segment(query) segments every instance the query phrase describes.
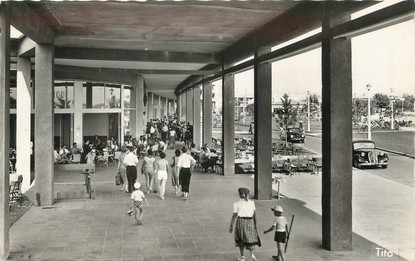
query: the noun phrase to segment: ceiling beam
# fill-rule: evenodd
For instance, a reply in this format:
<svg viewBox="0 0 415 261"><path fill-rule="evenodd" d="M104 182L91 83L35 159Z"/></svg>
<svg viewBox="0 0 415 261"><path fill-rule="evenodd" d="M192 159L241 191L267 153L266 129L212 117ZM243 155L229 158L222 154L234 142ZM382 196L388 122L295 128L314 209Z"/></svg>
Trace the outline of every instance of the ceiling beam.
<svg viewBox="0 0 415 261"><path fill-rule="evenodd" d="M213 54L197 53L174 52L164 51L152 51L132 50L110 49L84 48L60 47L55 47L55 58L64 59L100 60L119 61L129 61L152 62L184 63L211 63L216 64L221 62Z"/></svg>
<svg viewBox="0 0 415 261"><path fill-rule="evenodd" d="M86 71L94 73L97 72L105 72L110 74L113 73L126 73L136 75L150 74L165 75L212 75L215 71L205 70L200 71L196 70L163 70L141 69L124 69L106 68L84 67L77 66L57 65L55 63L54 70L57 71L64 71L81 72Z"/></svg>
<svg viewBox="0 0 415 261"><path fill-rule="evenodd" d="M336 16L344 16L368 6L377 3L373 1L340 1L328 3L325 1L306 1L300 3L249 34L222 51L219 55L225 63L233 63L245 58L253 55L258 48L265 47L270 47L278 45L317 28L321 27L321 18L326 8L331 9ZM327 3L330 4L328 8Z"/></svg>
<svg viewBox="0 0 415 261"><path fill-rule="evenodd" d="M404 1L377 11L358 18L342 24L337 26L332 29L332 33L334 38L346 37L349 38L354 37L377 30L390 26L403 22L414 19L415 5L415 1Z"/></svg>
<svg viewBox="0 0 415 261"><path fill-rule="evenodd" d="M109 69L82 67L65 66L55 65L54 68L54 75L55 79L70 80L78 80L98 82L109 83L114 83L130 85L136 86L138 81L138 76L125 70L119 69Z"/></svg>
<svg viewBox="0 0 415 261"><path fill-rule="evenodd" d="M53 43L54 37L54 33L52 29L43 21L41 17L36 14L25 2L15 2L9 1L5 3L10 7L10 22L12 26L31 39L37 43Z"/></svg>

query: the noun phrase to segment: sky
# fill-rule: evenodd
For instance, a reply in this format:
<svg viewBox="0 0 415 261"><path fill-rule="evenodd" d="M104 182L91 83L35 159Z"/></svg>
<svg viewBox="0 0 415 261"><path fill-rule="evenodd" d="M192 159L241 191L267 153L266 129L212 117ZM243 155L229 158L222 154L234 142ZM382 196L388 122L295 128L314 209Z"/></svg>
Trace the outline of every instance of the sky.
<svg viewBox="0 0 415 261"><path fill-rule="evenodd" d="M367 97L367 84L372 85L371 94L380 93L401 97L405 94L415 95L415 19L366 34L352 38L352 85L354 97ZM272 80L273 98L279 99L285 92L295 99L304 99L308 91L321 97L321 47L312 51L282 60L273 63L272 68L273 82ZM253 69L235 75L235 96L253 96ZM396 3L402 0L387 0L354 14L352 18L358 17ZM221 81L215 81L214 91L217 97L221 97ZM11 37L18 37L21 33L12 28Z"/></svg>
<svg viewBox="0 0 415 261"><path fill-rule="evenodd" d="M353 94L357 97L367 97L367 84L372 85L371 94L380 93L401 97L405 94L415 95L415 21L411 20L366 34L352 38L352 81ZM273 63L272 68L273 81L272 79L273 97L278 99L286 92L293 98L306 98L307 91L321 96L321 47L312 51L282 60ZM253 69L245 72L235 75L235 96L253 96ZM221 82L214 82L216 92L220 92Z"/></svg>

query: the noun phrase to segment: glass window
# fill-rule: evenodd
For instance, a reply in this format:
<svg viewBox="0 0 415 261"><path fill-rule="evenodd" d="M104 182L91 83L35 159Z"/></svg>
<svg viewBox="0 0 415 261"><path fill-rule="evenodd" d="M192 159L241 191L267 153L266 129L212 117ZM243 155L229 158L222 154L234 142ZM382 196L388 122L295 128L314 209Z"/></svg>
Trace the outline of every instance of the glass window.
<svg viewBox="0 0 415 261"><path fill-rule="evenodd" d="M92 108L105 108L105 87L103 86L93 86L92 89Z"/></svg>
<svg viewBox="0 0 415 261"><path fill-rule="evenodd" d="M73 86L55 86L54 89L54 108L58 108L62 109L73 108L74 102L74 97Z"/></svg>
<svg viewBox="0 0 415 261"><path fill-rule="evenodd" d="M132 102L131 101L132 96L131 98L132 93L131 88L132 87L125 86L124 89L124 98L123 96L124 103L124 107L126 108L130 108L134 107Z"/></svg>
<svg viewBox="0 0 415 261"><path fill-rule="evenodd" d="M120 101L121 93L121 87L119 86L115 86L117 87L106 87L105 90L105 102L106 100L105 107L108 108L121 108L121 99Z"/></svg>

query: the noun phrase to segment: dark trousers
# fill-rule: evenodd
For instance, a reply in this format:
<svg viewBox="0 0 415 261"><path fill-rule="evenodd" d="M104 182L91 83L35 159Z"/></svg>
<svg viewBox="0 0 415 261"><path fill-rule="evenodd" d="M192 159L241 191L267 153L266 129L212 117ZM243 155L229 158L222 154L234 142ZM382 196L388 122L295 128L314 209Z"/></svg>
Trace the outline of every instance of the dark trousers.
<svg viewBox="0 0 415 261"><path fill-rule="evenodd" d="M128 192L131 193L134 191L134 184L137 178L137 170L135 166L127 166L126 170L128 183Z"/></svg>
<svg viewBox="0 0 415 261"><path fill-rule="evenodd" d="M180 184L182 187L182 192L189 192L190 183L191 177L191 172L190 168L182 168L180 169L179 178Z"/></svg>

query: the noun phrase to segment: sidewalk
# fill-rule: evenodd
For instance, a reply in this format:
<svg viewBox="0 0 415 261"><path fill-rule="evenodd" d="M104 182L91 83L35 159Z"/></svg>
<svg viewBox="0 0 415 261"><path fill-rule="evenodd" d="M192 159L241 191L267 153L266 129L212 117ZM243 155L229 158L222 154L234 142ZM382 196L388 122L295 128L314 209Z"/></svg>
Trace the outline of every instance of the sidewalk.
<svg viewBox="0 0 415 261"><path fill-rule="evenodd" d="M244 186L253 190L253 179L248 175L237 175L230 177L214 174L194 173L192 177L189 200L185 201L180 197L171 195L173 190L169 180L167 184L166 199L162 201L156 194L148 195L149 206L145 206L145 210L142 227L133 225L134 220L125 214L130 201L127 194L114 185L115 167L99 167L97 171L96 196L94 200L81 199L59 200L52 209L44 209L40 207L32 207L10 230L10 260L147 260L151 261L184 260L236 260L240 252L234 245L233 235L228 232L233 202L238 200L237 188ZM318 183L320 178L315 176L302 175L293 177L282 185L282 193L290 198L256 201L258 225L263 246L256 251L257 260L271 260L276 248L272 233L265 235L261 233L272 224L273 216L269 209L276 204L281 205L288 220L295 214L295 219L286 257L291 261L348 260L352 261L367 260L385 260L384 257L377 257L375 248L378 244L357 234L353 234L353 251L331 252L321 248L321 216L314 208L319 207ZM354 226L367 226L373 219L375 215L367 214L360 207L355 205ZM73 182L77 176L65 177L61 172L56 174L62 184L65 178ZM68 185L56 184L55 191L68 189ZM356 215L363 215L366 220L364 224L359 223ZM387 260L403 260L395 255ZM172 156L174 150L168 150L168 159ZM396 202L394 208L401 207L401 202ZM143 183L144 177L139 174L139 181ZM290 182L297 179L297 186ZM393 217L393 223L399 221ZM398 225L391 225L396 229ZM288 184L294 185L291 189Z"/></svg>

